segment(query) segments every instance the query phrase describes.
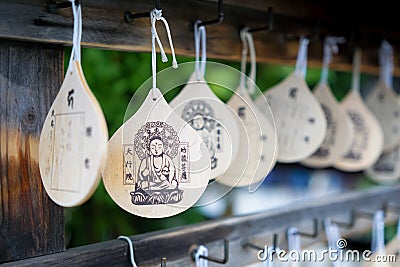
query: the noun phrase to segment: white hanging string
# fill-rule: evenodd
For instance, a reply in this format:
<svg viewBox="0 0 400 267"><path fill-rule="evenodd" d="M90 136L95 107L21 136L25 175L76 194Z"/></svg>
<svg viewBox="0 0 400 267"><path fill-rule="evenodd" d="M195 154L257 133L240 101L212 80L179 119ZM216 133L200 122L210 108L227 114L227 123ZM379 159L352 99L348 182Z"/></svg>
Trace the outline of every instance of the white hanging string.
<svg viewBox="0 0 400 267"><path fill-rule="evenodd" d="M375 212L373 221L372 232L371 251L373 252L377 252L381 253L384 252L385 248L384 232L385 222L385 218L384 211L380 210L379 210Z"/></svg>
<svg viewBox="0 0 400 267"><path fill-rule="evenodd" d="M321 73L320 83L327 84L328 82L329 65L331 64L333 54L337 54L338 52L338 48L337 44L340 44L345 42L345 37L341 37L327 36L324 42L323 61Z"/></svg>
<svg viewBox="0 0 400 267"><path fill-rule="evenodd" d="M177 68L178 67L175 55L174 47L173 46L172 39L168 23L162 15L162 10L154 9L150 13L151 22L152 44L152 76L153 96L153 100L156 100L155 89L157 88L156 83L156 48L155 43L157 39L157 41L160 51L162 59L162 62L167 62L168 60L156 30L156 23L159 19L164 23L169 41L170 46L172 55L172 68Z"/></svg>
<svg viewBox="0 0 400 267"><path fill-rule="evenodd" d="M208 250L205 246L201 245L197 248L197 250L195 254L195 263L196 267L208 267L208 260L202 258L199 256L208 256Z"/></svg>
<svg viewBox="0 0 400 267"><path fill-rule="evenodd" d="M309 39L306 38L302 36L301 37L299 42L299 46L297 58L295 70L295 74L304 78L306 77L307 65L308 49Z"/></svg>
<svg viewBox="0 0 400 267"><path fill-rule="evenodd" d="M81 6L80 4L76 5L75 0L68 0L71 2L73 14L74 21L73 24L73 33L72 44L72 48L69 65L69 69L71 72L71 68L73 61L79 61L80 63L81 57L81 48L82 26L82 17Z"/></svg>
<svg viewBox="0 0 400 267"><path fill-rule="evenodd" d="M132 241L129 237L125 236L120 236L117 238L122 240L122 239L127 241L129 246L130 260L133 267L137 267L137 264L135 263L133 249L133 245Z"/></svg>
<svg viewBox="0 0 400 267"><path fill-rule="evenodd" d="M298 229L294 227L292 227L287 230L288 241L288 245L289 251L300 251L301 249L301 243L300 236L298 233Z"/></svg>
<svg viewBox="0 0 400 267"><path fill-rule="evenodd" d="M337 224L332 222L331 219L328 218L324 220L324 227L327 239L327 242L329 247L332 251L334 250L338 252L338 253L342 253L342 249L347 245L343 244L342 248L338 246L338 243L341 239L341 235L340 230ZM334 261L332 261L333 266L335 267L339 266L338 259Z"/></svg>
<svg viewBox="0 0 400 267"><path fill-rule="evenodd" d="M298 229L294 227L292 227L287 230L288 248L290 255L294 256L294 251L299 257L301 250L301 241ZM293 266L298 266L301 264L299 263L300 257L296 258L291 257L290 264L290 266L295 267Z"/></svg>
<svg viewBox="0 0 400 267"><path fill-rule="evenodd" d="M273 267L274 265L273 259L274 253L275 252L275 253L279 253L279 249L277 248L276 247L274 252L274 249L272 248L268 248L268 250L264 253L268 253L267 259L264 261L263 262L263 267Z"/></svg>
<svg viewBox="0 0 400 267"><path fill-rule="evenodd" d="M198 24L202 22L199 20L195 22L194 27L194 32L195 54L195 67L196 79L199 80L205 76L206 64L206 33L205 26L200 26L199 28ZM201 48L201 62L200 59L200 46Z"/></svg>
<svg viewBox="0 0 400 267"><path fill-rule="evenodd" d="M246 74L247 57L248 49L248 45L247 41L245 37L245 32L249 29L247 28L243 28L240 32L240 36L242 43L242 48L241 67L240 86L241 90L244 90L246 85L245 86Z"/></svg>
<svg viewBox="0 0 400 267"><path fill-rule="evenodd" d="M381 44L379 52L380 73L380 78L388 87L392 88L393 82L393 51L392 47L388 42L384 40Z"/></svg>
<svg viewBox="0 0 400 267"><path fill-rule="evenodd" d="M256 56L254 42L252 34L248 31L248 27L246 27L241 30L240 35L242 42L242 48L241 69L240 86L242 90L248 89L250 94L253 94L255 90L256 70ZM246 76L247 56L248 52L250 52L250 68L249 77Z"/></svg>
<svg viewBox="0 0 400 267"><path fill-rule="evenodd" d="M360 91L360 74L361 56L361 50L360 48L356 48L353 57L353 65L352 84L352 90L359 93Z"/></svg>

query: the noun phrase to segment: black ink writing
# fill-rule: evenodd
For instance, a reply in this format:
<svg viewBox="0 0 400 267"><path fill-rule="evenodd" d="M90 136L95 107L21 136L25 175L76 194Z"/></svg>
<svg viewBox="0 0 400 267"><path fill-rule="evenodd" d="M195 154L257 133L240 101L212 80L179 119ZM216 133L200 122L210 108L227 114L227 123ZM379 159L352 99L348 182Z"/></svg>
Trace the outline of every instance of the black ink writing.
<svg viewBox="0 0 400 267"><path fill-rule="evenodd" d="M84 162L85 164L85 168L89 169L89 160L87 157Z"/></svg>
<svg viewBox="0 0 400 267"><path fill-rule="evenodd" d="M289 97L292 99L296 100L297 98L297 93L298 89L296 88L291 88L289 91Z"/></svg>
<svg viewBox="0 0 400 267"><path fill-rule="evenodd" d="M239 107L237 113L240 118L245 119L245 115L246 107Z"/></svg>
<svg viewBox="0 0 400 267"><path fill-rule="evenodd" d="M319 148L313 155L313 157L324 158L328 157L330 154L330 149L335 145L336 141L337 124L333 117L333 115L331 111L326 105L322 104L321 105L321 106L324 112L326 120L327 120L327 129L325 138L322 144Z"/></svg>
<svg viewBox="0 0 400 267"><path fill-rule="evenodd" d="M362 117L355 111L349 111L348 113L352 121L354 126L355 134L352 145L350 150L345 156L346 159L358 160L362 160L363 153L367 148L368 142L367 144L368 138L368 132L364 121Z"/></svg>
<svg viewBox="0 0 400 267"><path fill-rule="evenodd" d="M92 133L92 127L87 127L86 130L86 135L87 137L91 137Z"/></svg>
<svg viewBox="0 0 400 267"><path fill-rule="evenodd" d="M68 93L67 101L68 105L69 108L70 106L73 110L74 97L73 99L74 89L71 89Z"/></svg>

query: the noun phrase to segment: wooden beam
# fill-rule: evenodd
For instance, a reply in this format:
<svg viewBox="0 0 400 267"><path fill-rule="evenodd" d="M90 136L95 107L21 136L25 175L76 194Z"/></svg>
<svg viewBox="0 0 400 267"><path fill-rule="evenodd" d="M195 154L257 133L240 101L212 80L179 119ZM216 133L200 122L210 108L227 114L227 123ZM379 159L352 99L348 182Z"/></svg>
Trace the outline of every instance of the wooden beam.
<svg viewBox="0 0 400 267"><path fill-rule="evenodd" d="M0 182L0 262L10 261L57 252L64 251L64 238L63 209L52 202L48 197L42 185L38 163L38 152L39 138L43 122L50 106L55 97L63 78L63 50L61 46L40 45L29 43L11 42L0 40Z"/></svg>
<svg viewBox="0 0 400 267"><path fill-rule="evenodd" d="M207 51L209 59L218 59L240 61L241 47L238 32L244 26L257 27L267 24L266 11L270 5L274 11L274 29L270 32L262 32L254 34L258 62L277 64L294 65L297 51L297 37L304 35L319 38L311 40L309 50L309 66L317 67L321 65L323 37L329 34L346 36L349 43L341 47L339 55L335 56L331 66L334 70L351 71L353 46L360 45L363 49L363 62L361 70L366 73L378 74L379 70L377 57L378 47L382 38L386 37L395 47L395 76L400 76L400 69L397 50L400 46L400 29L382 15L372 18L374 9L370 6L365 6L370 13L353 17L351 12L343 8L343 1L339 1L339 6L330 1L317 2L309 0L296 1L292 0L271 1L255 0L249 1L225 0L223 9L225 16L223 23L207 27ZM100 1L88 0L83 2L83 46L124 51L150 52L150 27L148 18L139 19L130 24L123 21L123 13L127 10L135 12L150 11L154 6L154 2L145 0L131 1L124 0L114 1L110 0ZM46 11L44 0L27 1L23 0L10 1L0 0L0 15L3 19L0 23L0 38L67 45L71 45L72 27L71 10L67 8L52 14ZM177 53L181 55L194 56L193 34L188 25L196 19L206 20L215 18L217 14L216 1L198 0L188 0L182 1L163 0L162 4L163 12L170 24ZM379 11L386 10L392 15L390 1L386 6L374 7ZM163 39L165 40L164 30L160 30Z"/></svg>
<svg viewBox="0 0 400 267"><path fill-rule="evenodd" d="M390 187L380 187L341 194L336 194L311 201L304 200L296 203L257 214L233 217L205 222L187 226L138 235L131 237L134 247L135 261L140 266L159 266L162 257L166 257L170 266L189 266L191 259L189 255L190 248L195 244L206 244L212 248L209 253L217 258L222 256L222 240L227 238L230 242L230 257L229 266L241 266L257 261L256 254L242 247L243 242L256 236L262 239L267 235L271 236L275 232L281 233L280 238L284 239L285 235L281 234L290 226L296 226L305 232L311 232L312 218L318 218L321 227L321 220L328 217L343 220L343 215L349 217L351 211L366 211L373 212L384 207L389 203L397 205L400 201L400 184ZM13 266L56 266L61 265L66 266L70 265L77 266L95 266L99 264L106 266L130 266L128 247L126 241L117 239L70 249L65 252L19 261L4 265L4 267ZM353 229L343 230L343 234L358 233L366 225L371 225L371 220L358 219L356 225ZM311 241L324 240L324 235L320 227L318 237ZM392 218L399 218L391 214ZM211 263L210 266L219 266Z"/></svg>

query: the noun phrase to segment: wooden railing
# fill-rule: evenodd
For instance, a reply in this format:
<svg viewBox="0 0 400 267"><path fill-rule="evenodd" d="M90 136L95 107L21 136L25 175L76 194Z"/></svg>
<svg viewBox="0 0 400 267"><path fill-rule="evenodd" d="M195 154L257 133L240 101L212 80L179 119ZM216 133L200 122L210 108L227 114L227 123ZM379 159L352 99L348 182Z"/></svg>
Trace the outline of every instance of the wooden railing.
<svg viewBox="0 0 400 267"><path fill-rule="evenodd" d="M72 15L70 9L62 9L53 14L46 10L46 0L0 0L0 215L0 262L12 262L5 265L33 265L42 266L48 264L91 266L98 263L127 265L127 246L122 240L114 240L65 251L63 209L55 204L48 198L41 182L38 165L38 150L39 136L44 119L57 93L63 77L63 46L72 44ZM274 13L273 30L255 33L258 62L294 65L299 35L310 36L309 66L320 66L322 41L326 34L343 35L349 40L331 65L332 69L351 70L351 54L355 45L360 45L364 52L362 71L377 74L379 70L377 58L377 50L382 37L386 37L396 50L400 44L400 31L394 22L397 18L396 9L390 1L369 6L364 3L363 12L354 7L345 11L344 1L274 0L269 1L255 0L248 1L226 0L223 5L224 21L207 29L208 41L207 52L210 59L239 60L240 54L239 30L244 26L257 27L267 24L266 14L270 5ZM203 224L133 237L137 262L144 265L155 264L162 257L167 257L169 262L186 263L190 261L188 250L191 245L197 243L211 244L216 241L217 248L225 237L230 240L232 262L240 263L241 240L262 232L278 231L279 227L297 223L313 215L321 217L332 216L357 208L377 208L387 201L398 201L400 188L396 186L391 188L379 188L369 191L362 191L282 208L265 213L214 221ZM103 0L83 0L83 46L124 51L150 51L150 30L149 19L141 19L127 24L122 17L125 11L139 12L148 11L155 7L152 1ZM195 19L209 20L217 15L216 1L196 0L175 1L167 0L162 2L163 11L170 24L177 54L193 56L193 34L189 26ZM399 75L400 71L396 54L394 75Z"/></svg>

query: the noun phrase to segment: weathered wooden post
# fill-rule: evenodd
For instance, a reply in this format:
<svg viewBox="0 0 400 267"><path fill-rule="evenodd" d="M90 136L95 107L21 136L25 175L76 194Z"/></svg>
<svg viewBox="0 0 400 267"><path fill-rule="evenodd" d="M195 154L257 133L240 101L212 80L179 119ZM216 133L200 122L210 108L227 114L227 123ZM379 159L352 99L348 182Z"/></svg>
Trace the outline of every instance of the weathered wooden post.
<svg viewBox="0 0 400 267"><path fill-rule="evenodd" d="M48 197L42 185L38 163L38 150L39 138L43 122L61 84L63 75L63 47L37 44L22 42L0 40L0 187L0 262L11 261L65 250L64 236L63 209L52 202Z"/></svg>

